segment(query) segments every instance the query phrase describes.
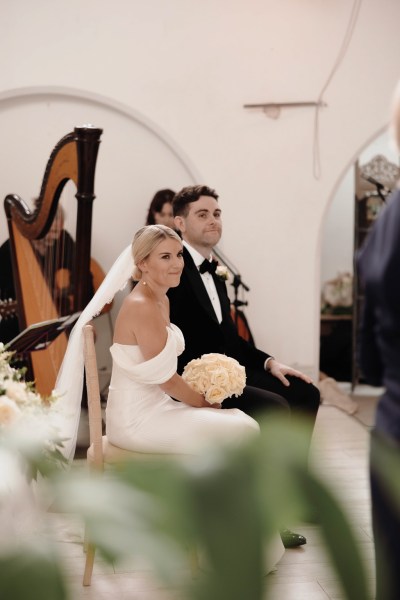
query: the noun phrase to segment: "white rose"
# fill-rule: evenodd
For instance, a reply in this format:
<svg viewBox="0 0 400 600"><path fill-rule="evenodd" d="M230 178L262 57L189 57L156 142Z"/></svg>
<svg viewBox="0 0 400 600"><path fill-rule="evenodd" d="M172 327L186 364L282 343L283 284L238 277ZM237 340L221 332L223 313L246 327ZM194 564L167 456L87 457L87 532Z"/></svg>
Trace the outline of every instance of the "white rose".
<svg viewBox="0 0 400 600"><path fill-rule="evenodd" d="M207 389L209 385L209 375L204 369L201 363L201 359L194 359L187 364L182 374L182 378L196 391L199 393L204 394Z"/></svg>
<svg viewBox="0 0 400 600"><path fill-rule="evenodd" d="M26 388L26 384L24 382L9 380L5 384L5 391L7 396L11 399L20 404L27 402L28 398L28 393Z"/></svg>
<svg viewBox="0 0 400 600"><path fill-rule="evenodd" d="M210 370L211 380L211 384L229 391L230 387L230 379L228 371L224 368L220 366Z"/></svg>
<svg viewBox="0 0 400 600"><path fill-rule="evenodd" d="M15 402L6 396L2 395L0 398L0 425L8 426L14 423L21 415L21 411Z"/></svg>
<svg viewBox="0 0 400 600"><path fill-rule="evenodd" d="M229 272L226 266L220 265L219 264L216 268L216 275L222 279L223 280L227 281L229 278Z"/></svg>
<svg viewBox="0 0 400 600"><path fill-rule="evenodd" d="M209 386L209 378L207 373L200 373L190 372L182 375L183 379L196 391L201 394L205 393Z"/></svg>
<svg viewBox="0 0 400 600"><path fill-rule="evenodd" d="M226 397L226 390L217 386L212 386L207 391L205 395L205 400L211 404L217 403L221 403Z"/></svg>
<svg viewBox="0 0 400 600"><path fill-rule="evenodd" d="M200 361L202 366L209 365L214 365L218 363L222 355L217 353L206 353L208 354L203 354L200 359L195 359L199 361Z"/></svg>

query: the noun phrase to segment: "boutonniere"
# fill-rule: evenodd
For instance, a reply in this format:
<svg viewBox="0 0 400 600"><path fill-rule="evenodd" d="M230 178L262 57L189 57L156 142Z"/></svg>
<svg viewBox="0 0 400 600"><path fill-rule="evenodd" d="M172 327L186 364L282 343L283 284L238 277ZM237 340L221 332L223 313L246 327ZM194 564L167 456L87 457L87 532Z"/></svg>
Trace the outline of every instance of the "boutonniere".
<svg viewBox="0 0 400 600"><path fill-rule="evenodd" d="M216 276L220 278L223 281L227 281L229 278L229 272L228 268L224 265L218 265L216 268Z"/></svg>

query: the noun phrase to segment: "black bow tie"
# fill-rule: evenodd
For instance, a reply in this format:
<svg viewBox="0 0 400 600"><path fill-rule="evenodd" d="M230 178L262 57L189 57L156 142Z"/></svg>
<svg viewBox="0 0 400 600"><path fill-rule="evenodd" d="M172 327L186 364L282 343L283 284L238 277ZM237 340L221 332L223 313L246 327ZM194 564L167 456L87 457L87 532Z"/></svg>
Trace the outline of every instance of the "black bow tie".
<svg viewBox="0 0 400 600"><path fill-rule="evenodd" d="M218 263L216 260L209 261L208 259L205 259L201 264L199 267L199 270L201 274L208 272L211 274L215 273Z"/></svg>

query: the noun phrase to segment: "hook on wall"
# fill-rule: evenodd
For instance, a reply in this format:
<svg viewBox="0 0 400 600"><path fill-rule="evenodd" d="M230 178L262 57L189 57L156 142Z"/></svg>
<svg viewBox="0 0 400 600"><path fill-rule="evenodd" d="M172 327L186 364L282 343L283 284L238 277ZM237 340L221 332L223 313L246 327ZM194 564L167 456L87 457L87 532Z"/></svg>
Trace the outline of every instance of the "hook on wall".
<svg viewBox="0 0 400 600"><path fill-rule="evenodd" d="M282 108L312 107L325 107L328 105L324 102L320 101L306 101L304 102L283 102L267 103L249 104L245 104L243 107L247 109L260 109L269 117L275 119L279 117Z"/></svg>

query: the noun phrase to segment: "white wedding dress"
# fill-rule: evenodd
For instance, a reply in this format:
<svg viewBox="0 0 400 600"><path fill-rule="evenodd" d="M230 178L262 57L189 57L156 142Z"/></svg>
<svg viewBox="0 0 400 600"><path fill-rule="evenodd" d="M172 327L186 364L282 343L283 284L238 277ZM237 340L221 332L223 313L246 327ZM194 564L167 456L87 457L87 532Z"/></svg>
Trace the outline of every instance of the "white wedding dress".
<svg viewBox="0 0 400 600"><path fill-rule="evenodd" d="M184 338L179 328L172 324L167 329L167 340L164 349L152 359L145 361L138 346L114 343L111 347L113 366L106 411L106 431L108 439L112 444L122 448L135 451L174 454L200 454L204 449L217 444L237 445L258 434L259 426L256 421L238 409L230 409L196 408L174 400L162 391L159 385L168 380L177 370L177 356L184 350ZM274 570L277 563L284 555L284 548L278 532L264 550L264 568L266 574Z"/></svg>
<svg viewBox="0 0 400 600"><path fill-rule="evenodd" d="M109 441L114 445L128 450L174 454L197 454L211 444L222 443L237 445L259 432L259 426L256 421L238 409L221 410L212 408L198 408L173 400L160 388L160 384L171 378L177 369L177 356L184 350L184 338L178 327L172 324L167 329L167 340L164 349L152 359L145 361L138 346L114 343L111 347L113 366L106 411L106 431Z"/></svg>

